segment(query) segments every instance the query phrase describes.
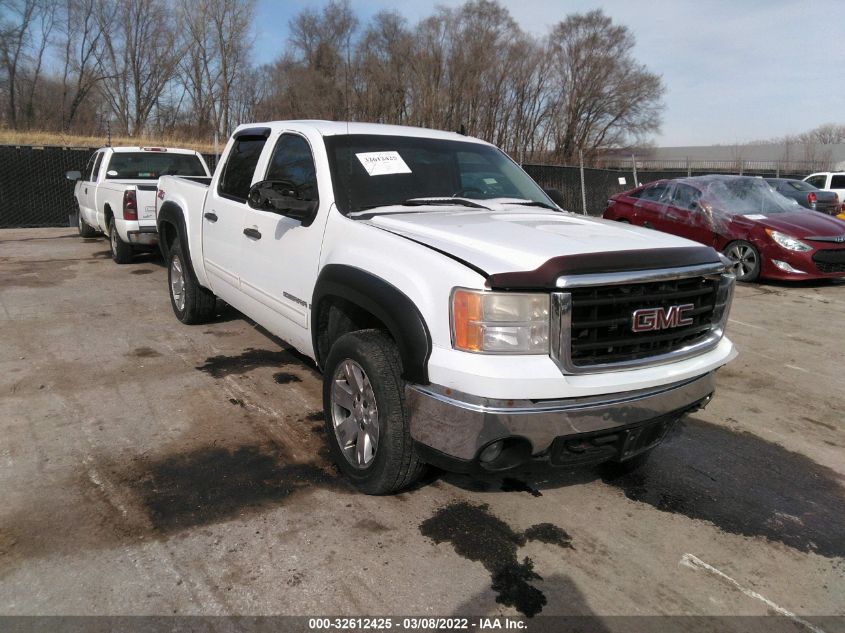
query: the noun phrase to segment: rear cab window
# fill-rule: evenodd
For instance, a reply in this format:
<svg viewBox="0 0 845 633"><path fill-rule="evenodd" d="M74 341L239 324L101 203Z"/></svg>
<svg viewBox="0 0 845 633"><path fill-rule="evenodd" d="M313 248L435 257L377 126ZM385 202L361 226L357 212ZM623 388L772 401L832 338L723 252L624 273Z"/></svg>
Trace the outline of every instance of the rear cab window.
<svg viewBox="0 0 845 633"><path fill-rule="evenodd" d="M167 175L188 176L193 177L206 175L202 162L196 154L188 154L169 152L140 151L142 152L114 152L108 164L105 179L142 180L156 180L160 177Z"/></svg>
<svg viewBox="0 0 845 633"><path fill-rule="evenodd" d="M845 175L832 175L831 180L830 189L845 189Z"/></svg>
<svg viewBox="0 0 845 633"><path fill-rule="evenodd" d="M233 141L233 145L224 165L218 185L218 193L222 196L240 202L245 202L249 192L258 162L267 140L266 135L243 135L238 137Z"/></svg>

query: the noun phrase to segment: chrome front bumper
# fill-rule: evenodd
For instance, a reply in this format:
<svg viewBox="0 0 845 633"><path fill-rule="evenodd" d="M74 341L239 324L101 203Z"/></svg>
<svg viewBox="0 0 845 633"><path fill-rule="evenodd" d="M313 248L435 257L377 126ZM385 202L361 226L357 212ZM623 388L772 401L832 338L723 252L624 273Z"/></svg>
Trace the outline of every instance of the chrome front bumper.
<svg viewBox="0 0 845 633"><path fill-rule="evenodd" d="M498 400L476 397L434 385L407 385L406 400L409 412L411 436L417 443L450 459L471 463L487 445L498 440L517 437L527 439L531 446L531 456L538 456L546 452L556 438L629 426L647 422L677 412L678 416L689 410L706 405L714 391L714 376L711 372L693 379L656 388L584 398L534 401L526 400Z"/></svg>

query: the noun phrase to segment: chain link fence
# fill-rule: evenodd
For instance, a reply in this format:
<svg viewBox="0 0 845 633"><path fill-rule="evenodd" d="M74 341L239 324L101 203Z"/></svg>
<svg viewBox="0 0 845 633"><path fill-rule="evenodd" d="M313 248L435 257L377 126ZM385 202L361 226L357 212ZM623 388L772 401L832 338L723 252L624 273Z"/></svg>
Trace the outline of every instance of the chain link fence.
<svg viewBox="0 0 845 633"><path fill-rule="evenodd" d="M65 172L74 170L83 171L92 153L98 149L90 147L63 147L47 146L43 147L0 145L0 228L19 228L68 226L69 222L75 222L76 204L74 197L74 183L65 179ZM216 162L215 154L203 154L212 173Z"/></svg>
<svg viewBox="0 0 845 633"><path fill-rule="evenodd" d="M595 216L601 216L611 196L649 182L664 179L669 179L708 174L738 174L728 169L699 171L688 169L676 170L636 170L583 168L583 188L582 187L581 168L577 166L561 166L526 164L522 167L541 187L558 189L563 194L564 208L570 211ZM807 173L787 173L773 168L769 169L745 170L743 175L802 179Z"/></svg>
<svg viewBox="0 0 845 633"><path fill-rule="evenodd" d="M0 228L52 227L68 225L69 221L75 221L76 204L73 196L74 183L65 179L64 172L72 170L83 171L90 156L98 148L7 146L0 145ZM527 164L523 167L542 187L558 189L562 192L567 210L597 216L601 215L610 196L632 188L638 184L661 179L682 177L704 173L687 169L663 170L638 170L635 177L633 169L583 169L583 187L580 167ZM776 170L745 170L748 175L776 176ZM218 160L215 154L202 154L212 173ZM790 174L780 171L780 176L800 178L807 174ZM732 173L727 170L713 170L706 173Z"/></svg>

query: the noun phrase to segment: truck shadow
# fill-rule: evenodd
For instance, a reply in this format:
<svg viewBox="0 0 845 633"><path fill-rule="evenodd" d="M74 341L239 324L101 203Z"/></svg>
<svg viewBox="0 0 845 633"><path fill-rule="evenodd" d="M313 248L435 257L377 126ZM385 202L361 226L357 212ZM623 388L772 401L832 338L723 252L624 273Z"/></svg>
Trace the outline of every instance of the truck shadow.
<svg viewBox="0 0 845 633"><path fill-rule="evenodd" d="M748 433L709 423L693 417L678 424L663 443L655 449L649 461L637 471L626 473L610 464L576 471L562 471L539 465L508 473L506 477L479 479L456 475L442 475L443 480L461 488L490 492L512 492L542 495L543 490L599 481L621 491L629 500L649 505L661 511L710 522L724 532L776 541L796 550L828 557L845 557L845 533L837 527L845 524L845 488L840 474L802 455Z"/></svg>

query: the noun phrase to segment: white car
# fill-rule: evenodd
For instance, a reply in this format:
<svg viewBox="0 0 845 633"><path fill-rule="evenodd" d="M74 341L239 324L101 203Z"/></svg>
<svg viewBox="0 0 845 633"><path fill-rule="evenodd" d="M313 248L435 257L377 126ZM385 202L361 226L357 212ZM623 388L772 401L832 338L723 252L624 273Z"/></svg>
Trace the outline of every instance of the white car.
<svg viewBox="0 0 845 633"><path fill-rule="evenodd" d="M108 236L112 256L115 262L122 264L130 262L136 249L154 247L157 243L155 200L158 178L166 174L209 179L210 175L202 155L193 150L161 147L106 147L98 150L91 156L84 172L68 171L65 178L76 182L74 192L78 208L78 227L80 236L88 238L101 233Z"/></svg>
<svg viewBox="0 0 845 633"><path fill-rule="evenodd" d="M312 359L324 374L323 401L327 436L335 463L363 491L380 495L410 486L426 462L457 471L499 472L538 458L562 466L611 460L634 465L661 440L676 419L707 404L714 392L714 371L735 357L734 345L724 336L734 281L726 260L712 249L668 234L564 212L518 165L493 145L457 134L400 126L310 121L282 121L240 126L228 143L210 185L176 177L161 177L157 214L161 246L168 262L170 299L176 317L186 325L213 319L218 296Z"/></svg>
<svg viewBox="0 0 845 633"><path fill-rule="evenodd" d="M845 172L842 171L838 172L821 172L812 174L802 180L821 190L834 192L838 195L839 199L843 203L841 209L841 215L845 215Z"/></svg>

